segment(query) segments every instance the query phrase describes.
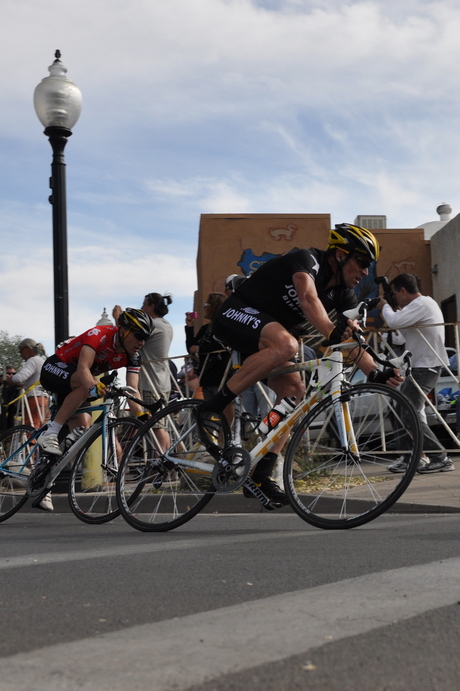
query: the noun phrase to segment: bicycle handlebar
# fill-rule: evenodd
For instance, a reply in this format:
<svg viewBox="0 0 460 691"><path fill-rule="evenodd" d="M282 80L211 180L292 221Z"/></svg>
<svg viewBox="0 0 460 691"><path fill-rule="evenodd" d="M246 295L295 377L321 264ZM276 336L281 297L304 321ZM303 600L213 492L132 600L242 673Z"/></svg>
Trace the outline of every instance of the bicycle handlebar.
<svg viewBox="0 0 460 691"><path fill-rule="evenodd" d="M149 410L152 415L165 403L164 399L161 397L153 403L148 403L136 397L131 393L137 391L130 386L116 387L111 385L109 393L104 398L115 398L118 396L122 396L132 401L137 403L143 407Z"/></svg>
<svg viewBox="0 0 460 691"><path fill-rule="evenodd" d="M385 367L390 367L398 369L402 369L406 365L408 370L410 370L412 353L407 350L399 357L391 358L383 358L377 354L370 344L365 341L361 327L360 329L352 333L352 338L356 343L370 354L377 363ZM380 297L362 300L355 308L343 312L343 317L352 320L360 320L365 327L366 322L367 312L378 304ZM326 338L322 343L323 346L339 347L343 348L347 342L349 347L355 347L348 341L337 344L333 344Z"/></svg>

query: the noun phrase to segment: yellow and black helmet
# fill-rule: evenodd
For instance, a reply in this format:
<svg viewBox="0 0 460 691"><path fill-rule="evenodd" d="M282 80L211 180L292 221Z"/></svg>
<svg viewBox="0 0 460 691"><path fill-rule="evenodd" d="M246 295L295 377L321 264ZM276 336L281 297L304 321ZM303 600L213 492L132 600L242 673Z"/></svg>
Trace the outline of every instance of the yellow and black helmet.
<svg viewBox="0 0 460 691"><path fill-rule="evenodd" d="M134 308L126 308L120 315L118 319L118 325L126 328L138 334L143 335L147 339L155 330L155 326L153 320L147 313L142 310Z"/></svg>
<svg viewBox="0 0 460 691"><path fill-rule="evenodd" d="M376 238L370 231L364 228L345 223L340 224L336 224L334 229L330 230L330 235L328 249L341 249L347 253L354 254L360 257L365 257L372 261L377 261L380 253L380 248Z"/></svg>

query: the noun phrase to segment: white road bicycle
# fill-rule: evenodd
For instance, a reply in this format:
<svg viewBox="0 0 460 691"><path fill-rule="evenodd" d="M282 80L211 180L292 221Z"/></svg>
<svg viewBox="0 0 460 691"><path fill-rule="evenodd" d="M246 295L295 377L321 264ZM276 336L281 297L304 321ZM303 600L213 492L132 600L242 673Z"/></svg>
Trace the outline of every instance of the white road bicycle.
<svg viewBox="0 0 460 691"><path fill-rule="evenodd" d="M288 371L303 368L310 372L311 393L273 430L250 450L234 445L227 420L220 415L215 435L220 451L203 445L198 434L194 413L201 401L187 399L172 403L146 423L126 450L117 478L117 502L123 516L131 526L139 530L156 532L167 531L184 524L204 508L217 492L237 491L243 486L268 509L278 508L250 478L250 472L264 456L287 432L291 433L285 455L283 480L292 509L309 524L326 529L347 529L367 523L389 509L401 496L413 478L421 455L422 436L419 418L410 401L398 391L386 385L373 383L351 385L343 376L343 350L358 346L367 351L384 367L410 368L410 353L388 360L379 357L359 332L354 341L331 346L329 355L291 367ZM154 429L159 422L169 430L169 445L164 449L160 443ZM356 309L344 313L348 318L365 320L368 305L365 300ZM387 469L402 456L407 460L406 471L394 475ZM137 459L136 473L132 472L132 456Z"/></svg>

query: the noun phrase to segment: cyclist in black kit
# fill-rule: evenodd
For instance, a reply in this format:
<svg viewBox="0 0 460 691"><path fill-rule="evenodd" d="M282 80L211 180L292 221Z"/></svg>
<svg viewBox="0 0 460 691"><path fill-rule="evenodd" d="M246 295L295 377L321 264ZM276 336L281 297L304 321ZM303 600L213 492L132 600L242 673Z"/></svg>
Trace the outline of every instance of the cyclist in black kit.
<svg viewBox="0 0 460 691"><path fill-rule="evenodd" d="M356 323L339 317L336 325L332 322L328 313L335 308L338 315L358 304L354 289L368 272L371 263L378 260L380 249L375 236L367 229L347 224L339 224L331 231L327 250L300 249L270 260L264 264L237 288L223 304L212 323L215 338L241 353L245 358L242 366L214 398L199 407L198 422L203 438L211 437L211 425L208 433L206 426L212 412L219 413L246 388L267 377L274 368L291 364L298 350L298 340L289 332L305 320L333 343L348 340L358 327ZM252 478L269 498L276 502L287 503L287 496L270 477L279 454L285 443L284 438L257 465ZM356 347L351 356L370 380L397 386L402 380L397 371L390 369L379 371L372 357ZM277 393L277 402L287 396L302 399L304 389L299 372L269 378L268 385Z"/></svg>

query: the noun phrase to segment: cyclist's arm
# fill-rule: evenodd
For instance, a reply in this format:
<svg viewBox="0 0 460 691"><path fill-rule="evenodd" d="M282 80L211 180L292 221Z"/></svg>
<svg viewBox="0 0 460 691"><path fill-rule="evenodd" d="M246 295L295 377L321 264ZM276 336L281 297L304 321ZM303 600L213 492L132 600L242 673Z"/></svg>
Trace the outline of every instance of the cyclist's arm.
<svg viewBox="0 0 460 691"><path fill-rule="evenodd" d="M307 274L303 272L299 272L293 275L294 284L299 300L299 304L307 320L322 334L327 337L334 328L335 324L330 319L324 307L319 299L313 279ZM350 351L350 357L355 361L357 366L369 377L370 372L378 368L372 357L365 351L359 348L355 348ZM359 328L356 322L349 321L349 329L344 332L343 341L351 337L352 331L356 331ZM395 369L395 376L386 382L390 385L396 387L401 383L402 378Z"/></svg>
<svg viewBox="0 0 460 691"><path fill-rule="evenodd" d="M91 368L94 362L95 356L96 354L94 349L87 345L83 345L79 355L77 368L76 372L80 385L89 390L93 387L98 384L98 381L91 372Z"/></svg>
<svg viewBox="0 0 460 691"><path fill-rule="evenodd" d="M354 360L358 368L368 377L372 371L378 369L378 367L371 355L361 348L357 347L348 352L349 357ZM403 378L399 373L399 369L393 369L394 376L390 377L386 382L387 385L397 388L403 380Z"/></svg>
<svg viewBox="0 0 460 691"><path fill-rule="evenodd" d="M136 398L141 398L138 388L139 382L139 374L134 372L127 372L126 377L126 384L136 390L133 394ZM143 409L140 405L135 402L128 399L128 404L131 412L135 417L139 414L143 413Z"/></svg>
<svg viewBox="0 0 460 691"><path fill-rule="evenodd" d="M308 322L326 338L335 327L335 325L330 319L323 305L318 296L315 283L312 277L304 272L298 272L293 275L293 281L299 301L299 305ZM351 326L344 334L344 340L350 337L353 329Z"/></svg>

